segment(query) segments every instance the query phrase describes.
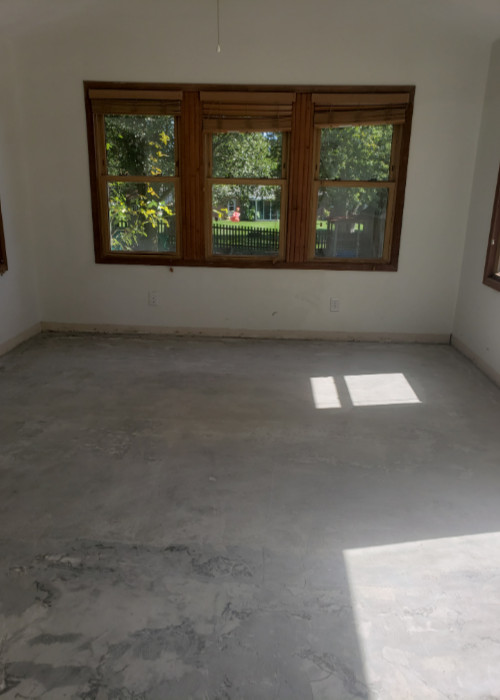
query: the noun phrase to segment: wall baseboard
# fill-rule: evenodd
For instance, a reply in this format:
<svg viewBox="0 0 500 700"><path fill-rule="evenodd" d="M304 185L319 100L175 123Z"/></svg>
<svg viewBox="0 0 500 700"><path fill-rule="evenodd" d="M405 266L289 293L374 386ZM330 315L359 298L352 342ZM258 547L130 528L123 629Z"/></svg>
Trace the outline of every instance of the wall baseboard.
<svg viewBox="0 0 500 700"><path fill-rule="evenodd" d="M463 342L455 336L452 335L451 340L451 345L458 351L468 359L500 388L500 373L496 371L493 367L483 360L478 354L473 351Z"/></svg>
<svg viewBox="0 0 500 700"><path fill-rule="evenodd" d="M327 331L261 330L217 328L170 327L160 326L144 326L113 324L81 324L46 322L42 322L41 327L42 332L71 333L122 334L142 334L228 338L281 339L346 341L357 342L410 343L450 344L450 334L430 334L350 332Z"/></svg>
<svg viewBox="0 0 500 700"><path fill-rule="evenodd" d="M42 323L37 323L32 326L21 333L10 339L0 344L0 356L4 355L22 343L28 340L32 337L40 333L42 329Z"/></svg>

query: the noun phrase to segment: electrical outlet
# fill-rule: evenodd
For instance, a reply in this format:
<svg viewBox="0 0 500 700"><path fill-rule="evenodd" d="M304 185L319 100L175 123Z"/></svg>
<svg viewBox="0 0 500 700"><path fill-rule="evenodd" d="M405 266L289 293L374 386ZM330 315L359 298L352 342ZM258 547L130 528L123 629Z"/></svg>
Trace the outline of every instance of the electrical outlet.
<svg viewBox="0 0 500 700"><path fill-rule="evenodd" d="M340 310L340 299L330 298L330 312L339 312Z"/></svg>
<svg viewBox="0 0 500 700"><path fill-rule="evenodd" d="M159 296L157 291L149 291L148 294L148 302L149 306L158 306L159 304Z"/></svg>

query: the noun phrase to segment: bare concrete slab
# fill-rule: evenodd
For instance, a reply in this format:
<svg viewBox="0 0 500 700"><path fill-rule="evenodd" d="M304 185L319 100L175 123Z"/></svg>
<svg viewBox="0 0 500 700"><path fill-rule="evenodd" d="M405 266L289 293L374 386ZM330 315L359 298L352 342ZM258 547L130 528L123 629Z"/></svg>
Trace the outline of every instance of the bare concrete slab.
<svg viewBox="0 0 500 700"><path fill-rule="evenodd" d="M0 359L0 639L0 695L4 698L78 698L82 700L212 700L491 699L500 695L500 391L451 347L320 342L45 335L32 340Z"/></svg>

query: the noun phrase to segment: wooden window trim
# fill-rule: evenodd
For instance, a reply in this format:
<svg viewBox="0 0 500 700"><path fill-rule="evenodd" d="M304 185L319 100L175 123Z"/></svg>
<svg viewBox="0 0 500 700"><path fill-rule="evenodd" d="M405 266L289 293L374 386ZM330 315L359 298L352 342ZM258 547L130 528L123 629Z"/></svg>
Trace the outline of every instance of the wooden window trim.
<svg viewBox="0 0 500 700"><path fill-rule="evenodd" d="M3 225L1 207L0 208L0 275L4 274L8 268L5 241Z"/></svg>
<svg viewBox="0 0 500 700"><path fill-rule="evenodd" d="M317 202L319 190L323 188L347 188L388 189L387 211L383 241L383 250L381 258L342 258L346 262L357 266L360 264L386 266L390 269L397 265L397 258L393 259L394 218L396 209L398 176L401 157L402 132L404 121L395 121L381 122L377 120L365 122L361 120L343 121L317 119L317 114L315 114L314 159L314 175L312 202ZM394 125L391 149L391 159L389 167L389 174L387 180L349 180L319 179L321 136L321 129L324 125L335 126L346 124L358 126L360 123L373 124L390 123ZM315 260L321 265L329 265L339 259L333 258L315 258L315 239L311 236L308 247L308 256L310 260ZM312 206L310 228L313 229L315 220L315 208Z"/></svg>
<svg viewBox="0 0 500 700"><path fill-rule="evenodd" d="M117 90L89 89L86 95L87 103L87 117L91 119L89 134L89 155L91 166L91 188L93 207L95 258L97 263L128 263L165 264L165 260L172 261L181 257L182 253L178 237L176 251L171 253L154 253L143 251L131 253L112 251L109 234L107 185L111 182L122 182L151 183L170 182L174 183L176 198L176 230L180 230L181 216L179 209L180 179L179 175L178 118L180 111L180 99L171 99L173 95L180 98L182 93L159 91L159 94L168 95L166 102L159 101L153 91L144 90L142 95L140 91L125 90L123 103L117 99ZM175 176L143 175L109 175L107 169L104 118L105 114L167 114L175 117ZM113 101L108 102L111 94ZM130 103L132 91L134 96ZM153 261L153 256L159 259Z"/></svg>
<svg viewBox="0 0 500 700"><path fill-rule="evenodd" d="M483 281L484 284L500 292L500 168L499 170L493 207L488 245Z"/></svg>
<svg viewBox="0 0 500 700"><path fill-rule="evenodd" d="M414 96L414 86L292 86L110 83L84 82L86 110L95 252L96 263L299 269L396 271L398 263ZM98 168L102 146L96 137L96 122L99 113L150 114L166 113L177 115L178 178L177 183L177 228L178 242L176 254L168 253L110 251L107 219L107 205ZM393 144L393 157L397 150L396 171L390 182L366 183L369 187L384 186L392 188L391 206L387 213L388 226L383 259L370 260L362 259L315 258L311 256L312 226L314 214L313 198L318 182L314 177L315 133L330 120L335 127L344 124L396 124L397 143ZM264 123L266 129L288 131L289 147L286 178L275 182L283 187L281 248L279 256L253 257L211 256L208 243L211 228L207 198L213 182L208 176L206 161L206 134L230 130L258 130ZM339 186L355 186L354 184L334 182Z"/></svg>
<svg viewBox="0 0 500 700"><path fill-rule="evenodd" d="M280 130L279 128L273 129L265 114L258 118L250 125L245 117L234 122L232 118L224 121L230 122L221 130L218 124L213 124L211 120L204 119L205 149L205 212L205 255L208 262L222 262L228 264L235 260L239 265L250 259L255 262L264 265L283 263L285 254L286 208L280 217L279 241L279 248L276 255L254 255L250 256L236 255L225 255L213 253L212 220L210 215L212 210L212 185L264 185L281 187L281 201L287 202L289 143L287 136L287 129L283 129L281 177L257 178L213 177L212 146L212 134L230 131L246 132L268 130ZM259 104L263 99L258 99Z"/></svg>

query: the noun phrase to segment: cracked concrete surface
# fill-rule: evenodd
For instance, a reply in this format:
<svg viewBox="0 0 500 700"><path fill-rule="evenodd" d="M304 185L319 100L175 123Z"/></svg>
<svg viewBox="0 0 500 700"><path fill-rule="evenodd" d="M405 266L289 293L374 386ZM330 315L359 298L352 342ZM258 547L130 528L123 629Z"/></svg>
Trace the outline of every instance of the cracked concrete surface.
<svg viewBox="0 0 500 700"><path fill-rule="evenodd" d="M488 699L500 697L500 464L500 391L450 347L313 342L43 335L0 359L0 557L0 697L109 700L321 700ZM310 378L337 389L336 408L316 408ZM366 403L352 395L352 375L367 383ZM404 393L391 396L396 376L419 400L405 403ZM375 397L367 386L373 376L379 377Z"/></svg>

